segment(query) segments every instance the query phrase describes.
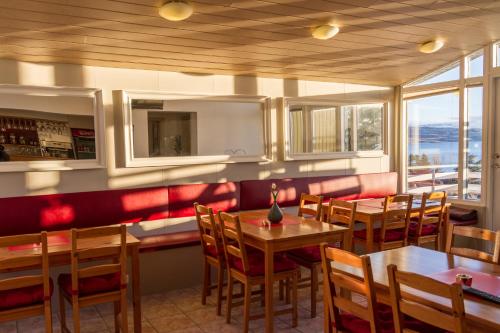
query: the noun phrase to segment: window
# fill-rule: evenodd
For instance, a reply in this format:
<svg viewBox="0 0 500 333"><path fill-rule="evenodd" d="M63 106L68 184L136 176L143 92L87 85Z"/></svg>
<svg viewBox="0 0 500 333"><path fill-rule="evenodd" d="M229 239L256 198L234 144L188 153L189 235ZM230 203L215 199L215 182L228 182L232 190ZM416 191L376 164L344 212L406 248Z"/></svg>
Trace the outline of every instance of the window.
<svg viewBox="0 0 500 333"><path fill-rule="evenodd" d="M408 143L408 168L407 179L409 192L420 194L426 192L441 190L446 190L450 197L458 198L458 183L459 141L458 137L459 127L459 96L456 92L442 94L406 100Z"/></svg>
<svg viewBox="0 0 500 333"><path fill-rule="evenodd" d="M466 170L463 199L475 200L479 200L481 196L481 183L482 161L482 134L483 88L484 87L480 86L467 88L467 106L465 151L466 155L465 160Z"/></svg>
<svg viewBox="0 0 500 333"><path fill-rule="evenodd" d="M452 68L448 66L433 76L425 76L420 82L429 84L425 87L405 86L402 90L406 123L404 127L407 151L406 160L406 183L402 185L408 192L416 194L433 191L447 191L449 198L463 200L483 202L484 187L483 143L486 134L483 128L484 99L482 86L484 72L491 69L483 67L485 48L464 57ZM456 70L456 74L448 75L452 71Z"/></svg>
<svg viewBox="0 0 500 333"><path fill-rule="evenodd" d="M417 80L409 86L415 86L426 85L444 82L450 81L459 80L460 76L460 71L459 66L460 65L456 64L451 67L447 67L430 75L425 77L421 80Z"/></svg>
<svg viewBox="0 0 500 333"><path fill-rule="evenodd" d="M291 103L288 107L289 154L324 154L344 152L369 151L383 151L383 138L384 104L344 105L327 104L309 105Z"/></svg>
<svg viewBox="0 0 500 333"><path fill-rule="evenodd" d="M102 121L101 92L96 89L72 88L56 88L13 86L5 85L0 90L0 171L23 171L36 169L45 170L52 170L102 167L103 159L102 145L100 139L102 132Z"/></svg>
<svg viewBox="0 0 500 333"><path fill-rule="evenodd" d="M467 64L466 68L467 72L466 73L466 77L470 78L473 77L478 77L483 76L483 63L484 59L483 52L482 50L480 51L467 57L466 60L466 64Z"/></svg>
<svg viewBox="0 0 500 333"><path fill-rule="evenodd" d="M267 161L270 156L269 133L269 99L262 96L216 96L150 93L140 92L114 91L115 97L124 102L116 105L121 116L119 120L124 129L122 141L123 154L118 162L126 167L135 167L222 163Z"/></svg>

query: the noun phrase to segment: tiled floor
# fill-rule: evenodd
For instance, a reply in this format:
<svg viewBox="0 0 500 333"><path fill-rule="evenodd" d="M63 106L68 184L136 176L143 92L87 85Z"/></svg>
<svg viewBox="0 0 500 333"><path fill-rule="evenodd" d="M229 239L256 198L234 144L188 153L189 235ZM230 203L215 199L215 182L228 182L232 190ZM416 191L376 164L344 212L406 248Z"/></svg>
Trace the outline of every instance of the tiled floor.
<svg viewBox="0 0 500 333"><path fill-rule="evenodd" d="M242 332L242 306L235 307L232 314L232 324L225 324L225 316L217 316L215 306L215 296L209 297L207 306L201 305L200 287L172 291L164 293L144 296L142 300L143 310L143 333L223 333ZM291 328L291 315L280 316L275 319L275 332L282 333L308 333L323 332L323 310L322 301L318 302L318 316L314 319L310 319L309 289L301 289L299 293L299 318L298 327ZM82 333L103 333L114 332L113 306L106 304L101 306L86 308L81 311ZM0 324L0 333L33 333L44 332L44 324L43 317L35 318ZM250 321L250 329L252 333L264 332L264 319ZM60 326L58 316L54 313L54 332L60 332ZM252 304L252 314L262 312L259 302ZM132 312L129 306L129 326L132 327ZM318 300L322 299L321 290L318 296ZM67 325L71 328L71 321L69 320ZM225 302L222 309L225 314ZM67 318L72 318L70 313Z"/></svg>

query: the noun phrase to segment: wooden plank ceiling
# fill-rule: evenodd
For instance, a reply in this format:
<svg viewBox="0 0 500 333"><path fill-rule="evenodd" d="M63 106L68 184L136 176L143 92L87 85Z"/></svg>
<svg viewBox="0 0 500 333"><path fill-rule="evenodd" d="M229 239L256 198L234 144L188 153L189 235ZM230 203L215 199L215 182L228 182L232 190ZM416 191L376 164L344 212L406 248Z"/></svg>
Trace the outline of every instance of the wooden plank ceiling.
<svg viewBox="0 0 500 333"><path fill-rule="evenodd" d="M0 0L0 57L37 62L53 62L185 72L227 74L390 85L400 84L456 59L500 37L500 0L409 0L405 1L367 0L192 0L196 13L183 22L169 22L158 16L157 11L161 1L149 0ZM328 22L338 24L342 30L334 39L323 41L313 39L310 34L311 27ZM420 54L415 47L420 43L437 37L445 39L447 45L439 52L429 55Z"/></svg>

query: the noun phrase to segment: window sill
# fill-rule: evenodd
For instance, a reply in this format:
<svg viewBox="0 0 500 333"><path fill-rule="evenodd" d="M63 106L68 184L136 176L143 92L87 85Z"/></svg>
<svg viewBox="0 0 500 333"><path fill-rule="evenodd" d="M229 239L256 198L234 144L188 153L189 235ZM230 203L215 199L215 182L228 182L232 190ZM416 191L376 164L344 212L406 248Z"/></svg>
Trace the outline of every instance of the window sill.
<svg viewBox="0 0 500 333"><path fill-rule="evenodd" d="M305 160L316 160L337 159L341 159L364 158L380 158L388 155L381 151L365 151L363 152L350 152L328 153L318 153L296 154L286 157L284 161Z"/></svg>
<svg viewBox="0 0 500 333"><path fill-rule="evenodd" d="M486 202L485 204L484 200L476 200L478 201L473 200L457 199L453 199L449 198L448 200L451 204L455 204L463 206L467 206L479 208L485 208L486 206Z"/></svg>
<svg viewBox="0 0 500 333"><path fill-rule="evenodd" d="M42 171L62 171L73 170L94 169L98 169L105 168L106 165L96 160L89 160L85 161L81 160L60 160L58 161L48 161L4 162L0 162L0 172L19 172Z"/></svg>
<svg viewBox="0 0 500 333"><path fill-rule="evenodd" d="M191 156L169 157L138 158L136 158L127 161L125 167L151 167L174 166L206 164L219 164L234 163L257 162L267 162L271 160L265 156L241 156L219 155L213 156Z"/></svg>

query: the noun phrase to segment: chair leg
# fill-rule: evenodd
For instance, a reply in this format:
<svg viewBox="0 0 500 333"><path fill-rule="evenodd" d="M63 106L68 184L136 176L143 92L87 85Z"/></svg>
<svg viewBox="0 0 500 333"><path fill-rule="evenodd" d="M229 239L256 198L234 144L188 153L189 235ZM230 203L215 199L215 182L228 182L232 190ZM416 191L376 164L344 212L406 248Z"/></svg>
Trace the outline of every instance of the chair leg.
<svg viewBox="0 0 500 333"><path fill-rule="evenodd" d="M206 259L204 259L203 266L203 279L202 298L202 302L201 300L202 305L206 305L206 298L208 294L209 296L210 290L209 286L210 284L210 266Z"/></svg>
<svg viewBox="0 0 500 333"><path fill-rule="evenodd" d="M45 300L47 301L44 301L44 310L45 324L45 328L46 332L51 333L52 333L52 317L51 304L49 300Z"/></svg>
<svg viewBox="0 0 500 333"><path fill-rule="evenodd" d="M127 295L127 291L128 290L124 289L121 292L120 310L121 316L121 332L124 333L128 333L128 312Z"/></svg>
<svg viewBox="0 0 500 333"><path fill-rule="evenodd" d="M286 291L285 296L285 300L286 304L290 304L290 280L291 279L287 278L285 284Z"/></svg>
<svg viewBox="0 0 500 333"><path fill-rule="evenodd" d="M297 327L298 323L298 275L296 272L293 276L292 280L291 287L292 309L292 327Z"/></svg>
<svg viewBox="0 0 500 333"><path fill-rule="evenodd" d="M74 328L73 333L80 333L80 312L78 304L78 300L77 296L73 296L72 299L72 306L73 320L73 324Z"/></svg>
<svg viewBox="0 0 500 333"><path fill-rule="evenodd" d="M251 296L251 286L248 282L245 286L244 300L243 319L244 323L243 330L244 333L248 333L249 329L250 312Z"/></svg>
<svg viewBox="0 0 500 333"><path fill-rule="evenodd" d="M62 290L63 289L59 288L59 306L60 322L61 332L64 333L68 331L67 327L66 326L66 320L65 305L65 301Z"/></svg>
<svg viewBox="0 0 500 333"><path fill-rule="evenodd" d="M311 270L311 318L315 318L316 316L316 299L318 288L318 274L317 265L312 265Z"/></svg>
<svg viewBox="0 0 500 333"><path fill-rule="evenodd" d="M115 333L119 333L120 331L120 325L121 327L120 318L121 307L119 301L115 301L114 303L113 301L114 309L114 321Z"/></svg>
<svg viewBox="0 0 500 333"><path fill-rule="evenodd" d="M217 293L217 315L220 316L221 314L222 299L223 295L224 266L220 264L219 263L217 275L218 273Z"/></svg>
<svg viewBox="0 0 500 333"><path fill-rule="evenodd" d="M227 297L226 301L227 301L226 321L226 323L228 323L228 325L231 321L232 299L233 291L233 279L230 274L229 272L228 275L228 280Z"/></svg>

